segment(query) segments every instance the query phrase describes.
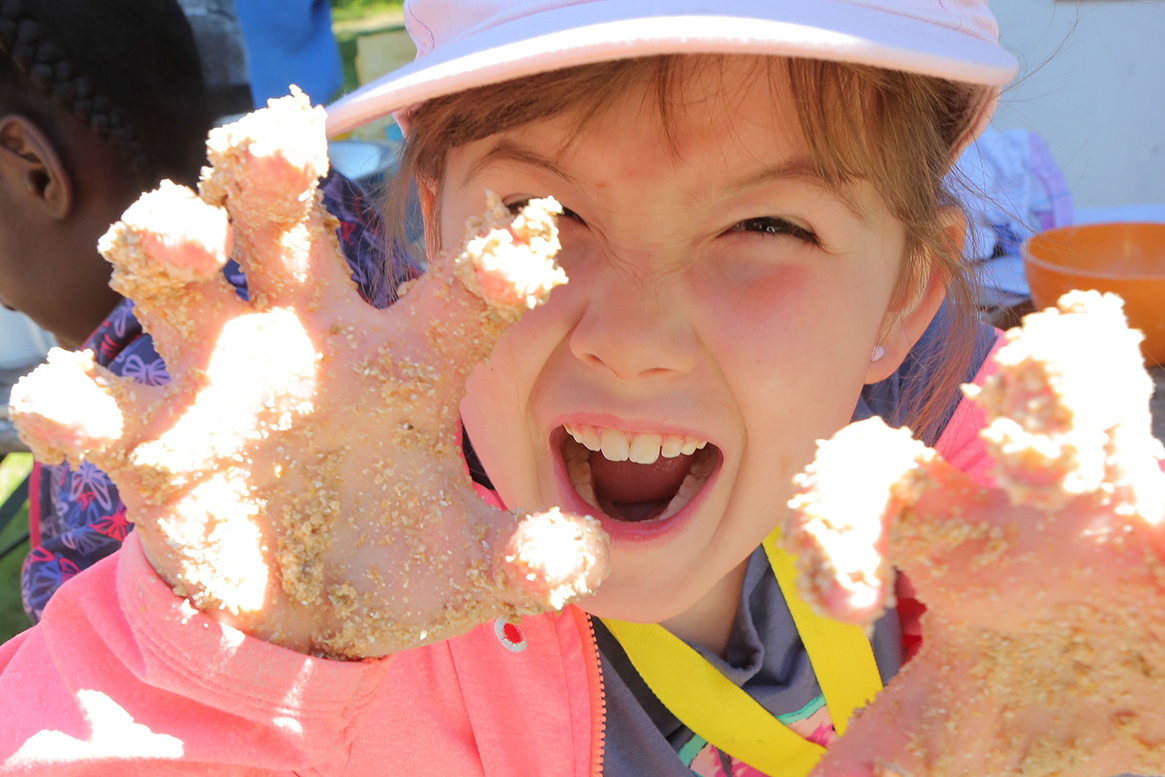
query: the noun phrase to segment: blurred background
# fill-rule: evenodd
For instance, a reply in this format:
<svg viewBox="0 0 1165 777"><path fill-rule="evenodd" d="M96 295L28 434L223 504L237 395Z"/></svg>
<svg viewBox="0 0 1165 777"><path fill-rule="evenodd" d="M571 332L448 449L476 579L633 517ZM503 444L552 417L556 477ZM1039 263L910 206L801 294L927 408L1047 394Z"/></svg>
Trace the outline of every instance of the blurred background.
<svg viewBox="0 0 1165 777"><path fill-rule="evenodd" d="M1000 22L1002 43L1021 59L1021 79L1007 92L994 122L999 129L1025 128L1041 133L1062 168L1076 204L1081 209L1165 202L1165 45L1165 3L1160 0L991 0L991 7Z"/></svg>

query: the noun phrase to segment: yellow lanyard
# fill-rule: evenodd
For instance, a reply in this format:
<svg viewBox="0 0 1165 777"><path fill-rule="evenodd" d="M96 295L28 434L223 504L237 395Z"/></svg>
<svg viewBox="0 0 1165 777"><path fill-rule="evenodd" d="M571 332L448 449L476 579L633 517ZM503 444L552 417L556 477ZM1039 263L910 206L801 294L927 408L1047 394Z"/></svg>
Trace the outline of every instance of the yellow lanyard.
<svg viewBox="0 0 1165 777"><path fill-rule="evenodd" d="M666 708L696 734L724 752L773 777L805 777L825 752L824 748L797 735L722 674L695 651L658 624L639 624L603 619L640 675ZM853 711L869 702L882 687L870 643L860 628L817 616L795 593L796 572L793 557L777 547L778 530L773 531L763 544L816 676L837 734L843 734Z"/></svg>

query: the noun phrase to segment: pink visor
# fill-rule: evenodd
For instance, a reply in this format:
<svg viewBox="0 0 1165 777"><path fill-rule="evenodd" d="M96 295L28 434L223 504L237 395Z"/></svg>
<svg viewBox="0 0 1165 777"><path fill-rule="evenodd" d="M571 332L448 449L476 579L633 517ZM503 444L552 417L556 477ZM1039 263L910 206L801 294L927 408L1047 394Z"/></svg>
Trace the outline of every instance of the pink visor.
<svg viewBox="0 0 1165 777"><path fill-rule="evenodd" d="M406 27L418 49L418 59L340 99L328 109L328 134L337 135L393 112L407 132L408 108L439 96L551 70L609 60L671 53L712 53L793 56L864 64L993 87L965 139L967 143L987 124L1000 88L1015 76L1018 61L998 44L998 27L984 0L405 0Z"/></svg>

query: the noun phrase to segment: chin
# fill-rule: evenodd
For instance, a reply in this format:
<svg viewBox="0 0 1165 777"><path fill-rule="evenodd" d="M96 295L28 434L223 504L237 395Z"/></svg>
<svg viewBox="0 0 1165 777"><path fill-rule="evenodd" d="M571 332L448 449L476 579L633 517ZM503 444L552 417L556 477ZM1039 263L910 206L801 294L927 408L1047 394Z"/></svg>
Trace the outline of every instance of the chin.
<svg viewBox="0 0 1165 777"><path fill-rule="evenodd" d="M631 581L619 574L620 565L618 557L612 555L612 574L594 594L578 601L576 605L593 617L639 623L661 623L683 612L693 605L696 601L679 601L674 599L676 592L671 580L662 580L654 584L644 581Z"/></svg>

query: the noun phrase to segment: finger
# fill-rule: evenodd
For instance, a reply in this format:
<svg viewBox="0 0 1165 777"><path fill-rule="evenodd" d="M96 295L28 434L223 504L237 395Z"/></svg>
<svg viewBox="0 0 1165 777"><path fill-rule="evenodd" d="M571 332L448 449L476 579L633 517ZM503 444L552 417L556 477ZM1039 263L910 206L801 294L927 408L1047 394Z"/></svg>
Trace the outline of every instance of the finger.
<svg viewBox="0 0 1165 777"><path fill-rule="evenodd" d="M440 378L427 388L437 407L456 407L464 393L465 380L480 361L487 357L504 331L530 309L546 301L553 288L568 281L553 259L560 248L554 216L561 208L552 200L534 200L515 218L492 192L487 192L489 207L484 217L469 219L463 241L456 251L442 256L387 313L415 336L396 351L416 362L430 366Z"/></svg>
<svg viewBox="0 0 1165 777"><path fill-rule="evenodd" d="M94 363L92 351L72 352L54 347L45 363L18 381L10 395L9 414L20 437L29 447L39 461L50 464L60 463L67 457L74 466L87 456L97 463L113 462L122 443L132 435L158 396L160 390L119 379Z"/></svg>
<svg viewBox="0 0 1165 777"><path fill-rule="evenodd" d="M325 114L322 108L312 108L306 96L293 86L292 96L270 101L267 106L230 125L213 130L208 140L209 167L204 170L200 189L203 200L227 209L235 230L236 258L246 276L251 299L258 308L316 303L330 293L343 295L346 303L358 299L349 270L341 254L335 234L337 223L321 205L317 181L328 172L327 145L324 129Z"/></svg>
<svg viewBox="0 0 1165 777"><path fill-rule="evenodd" d="M559 610L568 604L595 592L609 572L609 539L595 518L562 513L557 507L548 511L535 513L510 513L511 521L502 523L494 534L500 565L509 584L505 600L519 614L539 613L550 609Z"/></svg>
<svg viewBox="0 0 1165 777"><path fill-rule="evenodd" d="M912 437L908 429L890 429L878 417L847 426L829 440L820 442L814 462L793 481L799 490L789 503L790 510L782 531L782 544L797 557L802 592L834 619L857 624L870 624L893 602L894 572L887 560L888 538L893 524L907 500L913 498L909 491L910 476L925 462L935 459L934 452Z"/></svg>
<svg viewBox="0 0 1165 777"><path fill-rule="evenodd" d="M1165 479L1156 463L1165 453L1151 434L1149 402L1154 386L1143 368L1139 345L1142 335L1128 328L1118 296L1093 292L1073 292L1061 298L1058 307L1025 317L1023 326L1007 333L1009 343L994 356L999 369L981 388L967 387L967 394L986 409L989 425L981 435L997 464L994 476L1015 503L1048 509L1059 509L1081 495L1104 492L1123 508L1116 511L1158 523L1165 512Z"/></svg>
<svg viewBox="0 0 1165 777"><path fill-rule="evenodd" d="M144 194L102 238L98 248L115 269L110 284L114 290L134 300L138 318L154 338L155 346L173 375L182 372L178 359L197 365L203 364L216 338L211 335L227 320L246 308L220 273L231 251L231 228L222 209L206 205L190 190L165 180L157 190Z"/></svg>

